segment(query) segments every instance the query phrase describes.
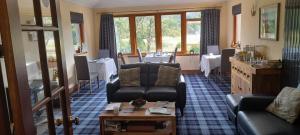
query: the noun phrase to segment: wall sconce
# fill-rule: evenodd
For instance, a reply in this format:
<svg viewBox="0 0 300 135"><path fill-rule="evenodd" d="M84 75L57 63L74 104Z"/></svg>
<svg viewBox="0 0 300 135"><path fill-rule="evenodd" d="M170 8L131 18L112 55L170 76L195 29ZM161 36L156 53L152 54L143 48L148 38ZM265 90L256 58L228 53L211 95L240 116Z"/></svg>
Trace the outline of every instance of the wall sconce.
<svg viewBox="0 0 300 135"><path fill-rule="evenodd" d="M257 7L257 0L254 0L254 3L252 4L251 11L251 15L254 16L256 15Z"/></svg>

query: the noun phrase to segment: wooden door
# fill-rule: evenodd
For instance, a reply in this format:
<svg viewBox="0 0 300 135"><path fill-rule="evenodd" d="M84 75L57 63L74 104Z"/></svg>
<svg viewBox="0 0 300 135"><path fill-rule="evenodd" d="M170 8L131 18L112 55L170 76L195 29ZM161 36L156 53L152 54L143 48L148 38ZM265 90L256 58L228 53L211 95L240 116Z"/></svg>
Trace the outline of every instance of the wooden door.
<svg viewBox="0 0 300 135"><path fill-rule="evenodd" d="M0 12L1 20L0 26L3 45L3 56L5 60L5 64L9 91L8 96L11 109L10 115L12 116L11 122L13 134L19 135L48 134L53 135L59 133L63 133L67 135L72 134L71 110L70 107L68 83L64 52L64 48L61 41L61 28L60 19L59 0L1 0L0 6L1 6ZM60 122L55 120L62 118L63 128L58 126ZM0 81L1 88L1 80Z"/></svg>

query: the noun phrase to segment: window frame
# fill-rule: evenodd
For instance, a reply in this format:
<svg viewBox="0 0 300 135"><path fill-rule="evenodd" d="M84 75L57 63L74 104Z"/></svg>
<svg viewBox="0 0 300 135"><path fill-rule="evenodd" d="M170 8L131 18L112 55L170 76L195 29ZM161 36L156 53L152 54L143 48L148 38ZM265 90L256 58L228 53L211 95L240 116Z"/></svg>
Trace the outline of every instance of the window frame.
<svg viewBox="0 0 300 135"><path fill-rule="evenodd" d="M238 21L237 17L239 17L237 16L242 14L236 14L238 15L233 15L233 43L236 44L241 41L237 41L238 27L237 29L238 25L237 22L238 24L237 20Z"/></svg>
<svg viewBox="0 0 300 135"><path fill-rule="evenodd" d="M128 17L129 19L130 38L131 48L131 54L126 53L128 54L127 55L137 56L137 50L136 28L135 17L142 16L154 16L155 20L155 32L156 50L162 50L162 27L161 20L163 15L173 15L177 14L181 16L181 51L180 51L176 54L181 55L200 55L198 54L189 54L187 51L187 22L190 21L201 21L201 18L191 19L187 19L186 13L191 12L202 12L200 11L178 11L176 12L166 12L150 13L132 14L128 14L114 15L114 17Z"/></svg>
<svg viewBox="0 0 300 135"><path fill-rule="evenodd" d="M82 49L82 45L85 41L84 34L84 23L82 22L80 23L71 23L71 25L74 24L78 24L79 26L79 36L80 38L79 37L80 42L80 46ZM87 52L82 52L82 50L79 50L79 53L78 50L74 51L77 53L75 54L85 53ZM73 42L72 44L74 45Z"/></svg>

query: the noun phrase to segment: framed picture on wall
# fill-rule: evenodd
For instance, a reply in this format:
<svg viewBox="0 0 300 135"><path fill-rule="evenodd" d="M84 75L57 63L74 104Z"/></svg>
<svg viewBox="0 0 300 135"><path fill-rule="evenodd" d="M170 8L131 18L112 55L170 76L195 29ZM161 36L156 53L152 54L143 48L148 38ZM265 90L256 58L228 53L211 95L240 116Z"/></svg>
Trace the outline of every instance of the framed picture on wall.
<svg viewBox="0 0 300 135"><path fill-rule="evenodd" d="M278 4L274 4L266 6L260 8L259 13L259 38L262 39L270 40L274 40L278 41L279 37L279 25L280 7L280 3L276 3Z"/></svg>

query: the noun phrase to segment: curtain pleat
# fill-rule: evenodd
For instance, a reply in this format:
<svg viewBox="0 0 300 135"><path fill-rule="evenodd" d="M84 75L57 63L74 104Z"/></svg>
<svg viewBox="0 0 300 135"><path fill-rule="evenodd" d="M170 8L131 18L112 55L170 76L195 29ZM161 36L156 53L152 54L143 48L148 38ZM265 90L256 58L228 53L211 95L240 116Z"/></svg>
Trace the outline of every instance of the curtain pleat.
<svg viewBox="0 0 300 135"><path fill-rule="evenodd" d="M201 52L200 56L207 53L207 46L212 45L219 45L220 26L220 10L218 9L208 9L201 11L201 20L202 18L201 25L201 41L200 48L201 48L200 52Z"/></svg>
<svg viewBox="0 0 300 135"><path fill-rule="evenodd" d="M300 67L300 1L298 0L286 0L286 4L285 11L286 9L285 18L285 37L283 53L283 68L282 72L283 72L282 82L282 86L289 86L296 87L300 81L300 71L299 73Z"/></svg>
<svg viewBox="0 0 300 135"><path fill-rule="evenodd" d="M110 57L114 59L117 66L118 62L117 57L116 40L115 34L114 19L112 14L103 14L102 16L101 14L100 27L100 34L99 32L100 38L99 37L100 41L99 49L108 49L110 53Z"/></svg>
<svg viewBox="0 0 300 135"><path fill-rule="evenodd" d="M235 15L241 14L241 4L239 4L232 7L232 14Z"/></svg>
<svg viewBox="0 0 300 135"><path fill-rule="evenodd" d="M71 22L72 23L83 23L83 14L74 12L70 12Z"/></svg>

